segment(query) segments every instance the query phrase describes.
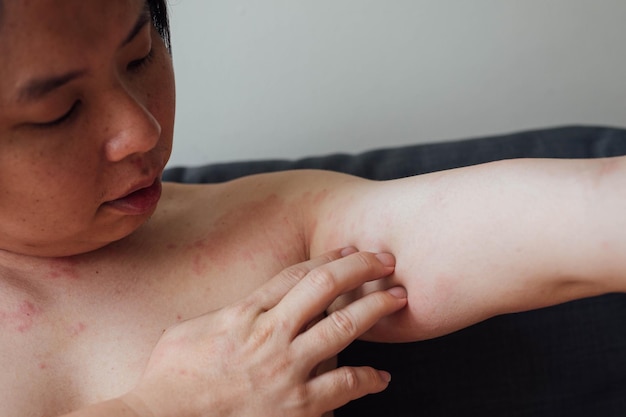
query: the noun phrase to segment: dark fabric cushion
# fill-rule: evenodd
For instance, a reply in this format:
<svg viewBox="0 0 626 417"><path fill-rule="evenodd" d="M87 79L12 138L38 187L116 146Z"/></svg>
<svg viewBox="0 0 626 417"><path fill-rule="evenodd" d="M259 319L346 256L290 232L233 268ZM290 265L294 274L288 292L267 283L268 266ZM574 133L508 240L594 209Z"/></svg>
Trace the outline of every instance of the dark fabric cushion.
<svg viewBox="0 0 626 417"><path fill-rule="evenodd" d="M575 126L530 131L492 137L460 140L375 150L358 154L336 154L292 160L259 160L213 164L199 167L179 167L168 169L164 175L164 180L192 183L220 182L247 175L293 169L322 169L342 172L370 179L385 180L504 159L528 157L555 158L583 158L608 156L626 153L626 130L612 128Z"/></svg>
<svg viewBox="0 0 626 417"><path fill-rule="evenodd" d="M397 345L355 342L339 356L340 365L370 365L393 372L393 380L385 392L355 401L336 411L336 417L351 416L427 416L432 417L495 416L555 417L626 416L626 294L611 294L572 302L539 310L496 317L450 335L429 341ZM574 126L523 132L507 135L379 150L353 155L333 155L289 161L282 160L229 163L192 168L177 168L166 171L165 179L184 182L217 182L255 173L290 169L313 168L339 171L374 179L389 179L503 159L526 157L585 158L626 155L626 129Z"/></svg>

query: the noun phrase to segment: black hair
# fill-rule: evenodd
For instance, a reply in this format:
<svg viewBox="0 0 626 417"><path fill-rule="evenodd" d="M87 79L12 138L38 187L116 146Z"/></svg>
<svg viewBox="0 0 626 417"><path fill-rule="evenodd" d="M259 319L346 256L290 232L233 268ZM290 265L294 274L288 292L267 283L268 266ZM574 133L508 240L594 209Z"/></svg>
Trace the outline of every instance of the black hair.
<svg viewBox="0 0 626 417"><path fill-rule="evenodd" d="M166 0L147 0L154 26L163 40L168 50L171 54L170 30ZM2 0L0 0L0 14L1 12L2 4Z"/></svg>

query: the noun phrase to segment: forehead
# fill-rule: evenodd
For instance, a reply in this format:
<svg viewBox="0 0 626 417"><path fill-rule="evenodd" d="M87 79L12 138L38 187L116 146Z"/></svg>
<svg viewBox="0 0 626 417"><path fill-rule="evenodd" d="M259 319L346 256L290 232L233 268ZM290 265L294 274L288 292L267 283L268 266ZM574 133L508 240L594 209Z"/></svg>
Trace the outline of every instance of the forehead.
<svg viewBox="0 0 626 417"><path fill-rule="evenodd" d="M85 64L91 54L110 48L113 42L118 43L145 9L145 0L4 0L0 25L0 54L3 58L0 64L0 88L5 89L9 85L19 84L20 78L37 75L42 71L52 72L65 70L69 67Z"/></svg>
<svg viewBox="0 0 626 417"><path fill-rule="evenodd" d="M5 0L0 0L3 4L2 11L2 23L0 27L0 36L16 38L22 37L33 38L34 31L39 34L60 35L71 31L87 36L94 34L100 35L112 29L105 24L118 22L123 25L125 19L136 19L137 13L147 8L147 2L142 0Z"/></svg>

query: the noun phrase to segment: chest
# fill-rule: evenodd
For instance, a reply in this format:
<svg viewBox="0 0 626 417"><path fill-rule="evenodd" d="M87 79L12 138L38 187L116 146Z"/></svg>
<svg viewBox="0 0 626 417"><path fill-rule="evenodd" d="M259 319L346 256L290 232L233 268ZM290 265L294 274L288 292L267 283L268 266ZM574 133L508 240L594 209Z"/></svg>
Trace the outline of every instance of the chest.
<svg viewBox="0 0 626 417"><path fill-rule="evenodd" d="M115 397L130 390L140 377L153 347L165 329L179 322L219 308L249 294L285 267L304 260L306 255L302 238L295 223L287 219L271 197L265 206L243 204L210 212L195 210L165 216L174 209L162 211L139 233L121 243L111 245L93 259L55 265L53 274L47 271L47 276L66 286L68 290L43 299L12 296L12 302L6 305L0 300L0 415L53 416L92 403Z"/></svg>
<svg viewBox="0 0 626 417"><path fill-rule="evenodd" d="M9 318L5 316L1 323L3 334L0 342L0 415L47 416L67 412L80 406L114 397L129 390L139 378L151 351L163 329L176 322L176 317L171 318L173 311L164 311L157 315L147 314L150 310L145 307L137 309L123 307L121 302L103 310L101 305L89 306L77 303L66 308L63 312L38 306L29 309L27 317L21 316L26 311L20 311Z"/></svg>
<svg viewBox="0 0 626 417"><path fill-rule="evenodd" d="M221 260L201 241L192 241L188 248L170 253L167 262L157 262L155 257L151 262L123 262L124 268L99 269L99 278L106 281L108 273L126 274L133 279L151 283L138 289L122 285L106 287L88 296L80 291L57 300L52 309L34 300L24 300L0 312L0 326L3 332L0 341L0 414L32 416L56 415L84 405L108 399L124 393L133 387L141 375L153 347L165 329L179 322L218 308L230 303L252 291L282 268L282 262L268 262L260 259L277 259L270 250L258 259L247 246L240 250L222 251Z"/></svg>

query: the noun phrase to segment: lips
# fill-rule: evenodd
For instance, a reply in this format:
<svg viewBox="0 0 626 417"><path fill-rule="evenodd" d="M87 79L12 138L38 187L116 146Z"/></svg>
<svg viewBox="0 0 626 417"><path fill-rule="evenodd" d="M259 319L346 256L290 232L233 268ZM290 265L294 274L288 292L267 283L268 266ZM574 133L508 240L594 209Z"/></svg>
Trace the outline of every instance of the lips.
<svg viewBox="0 0 626 417"><path fill-rule="evenodd" d="M135 215L145 214L152 211L156 206L160 198L162 188L160 179L156 178L150 186L141 187L117 199L105 203L106 206L113 208L126 214Z"/></svg>

